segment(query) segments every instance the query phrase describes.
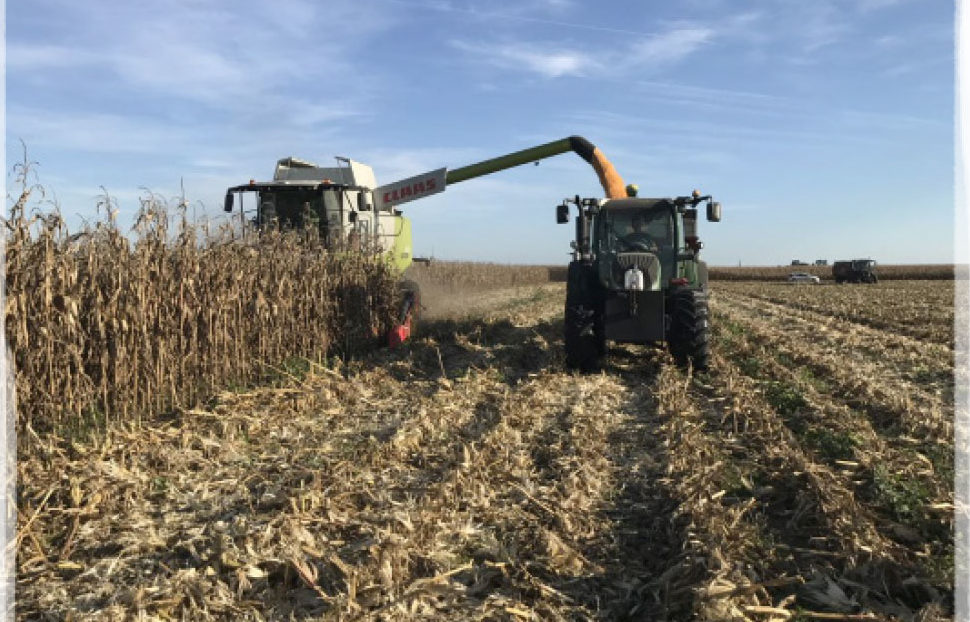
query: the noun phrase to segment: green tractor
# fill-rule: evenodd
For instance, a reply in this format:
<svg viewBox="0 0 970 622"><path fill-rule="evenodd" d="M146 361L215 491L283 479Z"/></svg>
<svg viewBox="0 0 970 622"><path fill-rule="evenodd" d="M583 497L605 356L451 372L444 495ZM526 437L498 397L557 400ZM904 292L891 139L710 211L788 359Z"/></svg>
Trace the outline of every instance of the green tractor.
<svg viewBox="0 0 970 622"><path fill-rule="evenodd" d="M601 199L566 199L557 208L557 223L569 222L570 204L578 210L572 260L568 268L564 331L567 367L592 372L600 367L608 351L607 342L644 344L665 342L677 364L705 371L710 365L707 266L697 258L702 245L697 235L698 206L705 203L708 222L721 221L721 204L695 190L692 195L673 198L638 198L632 185L627 198Z"/></svg>

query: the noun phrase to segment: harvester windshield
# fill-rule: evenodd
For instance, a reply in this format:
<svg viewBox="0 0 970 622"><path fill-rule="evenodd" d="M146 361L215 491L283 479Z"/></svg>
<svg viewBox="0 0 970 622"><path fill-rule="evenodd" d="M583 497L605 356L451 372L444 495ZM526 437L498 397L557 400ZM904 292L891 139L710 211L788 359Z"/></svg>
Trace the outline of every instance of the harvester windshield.
<svg viewBox="0 0 970 622"><path fill-rule="evenodd" d="M325 212L326 199L329 198L331 203L336 203L335 190L320 192L307 189L302 190L289 187L281 187L274 189L265 189L258 192L258 206L257 224L270 227L277 226L283 229L299 229L309 225L320 225L320 214ZM327 198L327 194L334 195Z"/></svg>

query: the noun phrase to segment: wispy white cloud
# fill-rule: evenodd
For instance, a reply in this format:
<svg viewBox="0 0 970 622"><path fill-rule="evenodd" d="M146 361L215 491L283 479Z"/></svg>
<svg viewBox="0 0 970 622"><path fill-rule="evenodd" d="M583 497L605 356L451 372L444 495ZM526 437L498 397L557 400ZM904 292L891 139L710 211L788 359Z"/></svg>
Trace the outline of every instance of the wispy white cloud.
<svg viewBox="0 0 970 622"><path fill-rule="evenodd" d="M902 37L895 35L884 35L874 39L873 43L876 48L887 49L899 46L903 41Z"/></svg>
<svg viewBox="0 0 970 622"><path fill-rule="evenodd" d="M867 12L879 10L903 4L909 0L858 0L858 7L862 12Z"/></svg>
<svg viewBox="0 0 970 622"><path fill-rule="evenodd" d="M476 44L453 39L452 46L487 64L511 70L523 70L551 78L585 75L589 70L597 69L600 65L586 54L577 50L548 50L536 45L519 43L503 44Z"/></svg>
<svg viewBox="0 0 970 622"><path fill-rule="evenodd" d="M93 64L99 62L101 56L87 51L60 45L12 41L7 43L6 58L7 71L15 71L28 72L52 69L63 69Z"/></svg>
<svg viewBox="0 0 970 622"><path fill-rule="evenodd" d="M802 51L809 53L814 52L824 47L834 44L842 39L852 31L851 23L837 6L826 2L819 1L810 3L800 4L794 15L797 21L793 24L792 33L799 37L802 43Z"/></svg>
<svg viewBox="0 0 970 622"><path fill-rule="evenodd" d="M570 0L536 0L505 5L490 4L487 10L454 3L447 0L382 0L384 2L416 9L464 15L477 21L490 20L505 22L514 21L588 31L643 36L645 31L574 21L566 21L545 16L551 13L557 16L578 5Z"/></svg>
<svg viewBox="0 0 970 622"><path fill-rule="evenodd" d="M39 149L46 150L55 148L73 150L80 150L92 153L130 153L150 154L172 151L184 146L191 137L191 133L184 129L160 123L155 120L129 115L125 116L107 113L60 112L47 109L44 114L38 114L39 110L10 107L7 111L7 131L21 138L35 151Z"/></svg>
<svg viewBox="0 0 970 622"><path fill-rule="evenodd" d="M319 14L319 6L306 0L289 0L262 6L249 7L246 14L187 0L176 0L164 6L137 4L114 6L110 22L97 12L90 19L81 5L59 4L56 13L60 20L70 20L72 13L89 27L72 37L72 45L37 43L15 33L8 33L7 67L10 73L85 68L102 80L116 79L125 86L163 97L200 103L223 109L258 108L283 104L284 99L273 99L283 86L300 80L341 79L354 86L353 54L364 46L372 35L390 26L393 19L369 4L344 0L328 2L325 16ZM334 99L351 100L356 90L350 87L334 93ZM354 28L333 28L334 24L354 24ZM285 100L294 101L291 93Z"/></svg>
<svg viewBox="0 0 970 622"><path fill-rule="evenodd" d="M715 34L712 29L704 27L682 27L663 32L633 44L625 56L630 64L653 66L677 62L695 53L698 49L712 40Z"/></svg>
<svg viewBox="0 0 970 622"><path fill-rule="evenodd" d="M709 28L698 26L676 25L666 30L638 40L619 49L613 48L599 49L596 55L577 49L572 49L535 42L511 42L484 44L452 39L451 45L467 54L476 61L510 70L538 74L547 78L557 78L571 76L585 76L594 73L600 76L619 76L631 71L660 68L676 63L695 53L703 46L713 40L716 31Z"/></svg>

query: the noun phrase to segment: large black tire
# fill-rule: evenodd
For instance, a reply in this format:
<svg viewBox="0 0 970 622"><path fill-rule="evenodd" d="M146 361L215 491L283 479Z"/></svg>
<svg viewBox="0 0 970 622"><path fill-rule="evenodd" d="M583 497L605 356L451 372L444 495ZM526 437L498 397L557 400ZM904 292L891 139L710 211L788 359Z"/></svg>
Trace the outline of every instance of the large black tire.
<svg viewBox="0 0 970 622"><path fill-rule="evenodd" d="M697 261L697 272L699 284L704 291L708 291L709 273L707 264L703 261Z"/></svg>
<svg viewBox="0 0 970 622"><path fill-rule="evenodd" d="M669 296L670 322L667 337L669 349L677 364L682 367L692 366L695 371L703 371L709 369L710 357L709 330L709 311L707 295L704 291L680 287Z"/></svg>
<svg viewBox="0 0 970 622"><path fill-rule="evenodd" d="M585 372L596 371L601 365L606 352L605 328L603 314L603 297L597 286L595 270L589 265L579 262L571 262L568 269L566 301L564 319L564 333L566 366L571 369L578 369Z"/></svg>
<svg viewBox="0 0 970 622"><path fill-rule="evenodd" d="M420 289L419 285L414 281L405 279L398 282L398 309L397 307L398 323L403 324L410 320L410 328L412 337L415 334L422 311Z"/></svg>

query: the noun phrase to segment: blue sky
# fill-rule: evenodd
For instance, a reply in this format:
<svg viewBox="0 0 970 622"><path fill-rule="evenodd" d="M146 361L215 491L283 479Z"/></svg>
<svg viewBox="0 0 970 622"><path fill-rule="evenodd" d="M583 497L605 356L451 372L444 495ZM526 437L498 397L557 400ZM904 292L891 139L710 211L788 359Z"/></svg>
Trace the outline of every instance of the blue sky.
<svg viewBox="0 0 970 622"><path fill-rule="evenodd" d="M706 259L714 265L773 265L801 259L871 256L885 263L950 262L953 255L953 3L934 0L699 0L632 2L561 0L357 0L252 2L78 2L43 0L6 3L6 155L8 167L20 159L22 138L43 182L73 225L93 217L101 185L118 199L120 223L129 223L145 188L166 197L177 196L181 179L197 214L218 218L225 187L271 176L276 159L291 155L331 165L337 155L371 164L380 184L443 166L452 168L577 133L601 148L627 181L639 183L642 196L672 196L699 188L724 203L724 222L700 224ZM566 263L573 227L555 225L554 206L568 195L601 196L593 170L573 154L459 184L404 209L414 222L416 254L442 258L538 263Z"/></svg>

